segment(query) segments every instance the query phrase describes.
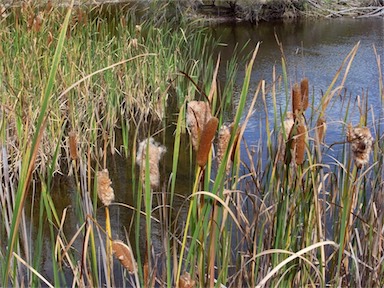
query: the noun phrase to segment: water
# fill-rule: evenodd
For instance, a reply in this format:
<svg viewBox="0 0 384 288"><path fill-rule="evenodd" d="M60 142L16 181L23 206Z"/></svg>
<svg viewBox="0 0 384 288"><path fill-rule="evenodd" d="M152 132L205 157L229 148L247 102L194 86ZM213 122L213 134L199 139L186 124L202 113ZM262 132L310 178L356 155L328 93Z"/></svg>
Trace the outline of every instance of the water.
<svg viewBox="0 0 384 288"><path fill-rule="evenodd" d="M345 110L342 106L345 95L352 98L352 107L348 120L357 125L360 117L356 105L357 96L368 95L368 104L369 110L368 126L372 126L373 121L381 121L380 117L382 113L381 98L379 91L379 73L373 46L375 47L378 55L384 57L384 19L380 18L373 19L339 19L313 20L293 22L283 22L261 23L257 26L246 23L222 24L211 27L211 34L225 44L217 49L225 63L235 53L242 57L250 54L257 43L261 42L260 49L255 62L251 80L251 91L255 90L260 80L265 79L267 86L271 84L273 67L275 67L277 76L282 76L281 61L282 53L278 45L276 38L281 42L287 64L289 85L292 86L294 82L299 82L304 77L308 77L310 85L311 94L314 98L314 106L317 107L322 95L328 88L345 58L355 45L360 42L358 50L339 98L327 109L326 118L328 125L326 144L341 141ZM254 121L250 121L245 136L248 141L256 143L255 135L260 136L259 121L265 119L264 108L260 100L254 115ZM240 69L236 84L237 89L233 101L237 102L245 72L244 65ZM283 88L276 98L278 109L286 110L287 98ZM271 98L267 98L268 116L273 119L273 104ZM245 49L240 54L235 51L245 45ZM334 87L335 88L340 84L343 73ZM384 71L384 64L382 59L380 70ZM289 99L287 110L291 110L291 104ZM380 118L372 119L372 113ZM250 92L249 102L252 96Z"/></svg>

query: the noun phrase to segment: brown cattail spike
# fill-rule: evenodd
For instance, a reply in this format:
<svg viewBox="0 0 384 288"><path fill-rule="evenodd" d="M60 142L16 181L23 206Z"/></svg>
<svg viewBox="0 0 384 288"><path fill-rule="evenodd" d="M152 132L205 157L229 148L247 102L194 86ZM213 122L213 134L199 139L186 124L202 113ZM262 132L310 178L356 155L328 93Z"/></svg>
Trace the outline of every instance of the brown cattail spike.
<svg viewBox="0 0 384 288"><path fill-rule="evenodd" d="M302 102L302 110L304 111L308 108L309 104L309 85L308 80L309 79L305 78L301 81L300 90L301 90Z"/></svg>
<svg viewBox="0 0 384 288"><path fill-rule="evenodd" d="M205 125L212 116L210 108L209 103L202 101L192 101L188 103L187 110L186 119L187 125L190 131L191 137L192 145L195 151L197 151L199 147L200 138L203 128L204 130Z"/></svg>
<svg viewBox="0 0 384 288"><path fill-rule="evenodd" d="M127 269L129 273L135 273L137 268L136 263L134 259L133 254L131 250L128 245L127 245L123 242L118 240L114 240L112 243L112 250L117 259L119 260L123 267Z"/></svg>
<svg viewBox="0 0 384 288"><path fill-rule="evenodd" d="M372 149L373 139L369 128L365 127L353 127L349 123L347 130L347 141L351 143L351 147L354 160L357 167L360 168L369 162L369 155Z"/></svg>
<svg viewBox="0 0 384 288"><path fill-rule="evenodd" d="M300 88L298 84L296 83L295 83L292 89L292 105L294 117L295 119L300 116L300 115L302 112L302 98Z"/></svg>
<svg viewBox="0 0 384 288"><path fill-rule="evenodd" d="M317 122L315 131L317 135L317 138L320 143L323 142L325 135L325 134L327 127L325 119L322 117L320 117Z"/></svg>
<svg viewBox="0 0 384 288"><path fill-rule="evenodd" d="M211 147L211 145L215 135L219 121L216 117L212 117L207 123L204 128L203 133L202 131L199 147L197 153L197 163L200 167L204 167L206 165Z"/></svg>
<svg viewBox="0 0 384 288"><path fill-rule="evenodd" d="M296 163L298 165L304 164L303 163L305 159L305 154L307 131L304 121L303 121L298 125L297 130L297 135L295 140L296 144L296 153L295 157Z"/></svg>
<svg viewBox="0 0 384 288"><path fill-rule="evenodd" d="M97 176L98 194L99 198L101 201L105 206L109 206L114 199L114 193L113 188L109 185L113 184L109 177L109 173L107 169L104 169L104 170L97 172Z"/></svg>
<svg viewBox="0 0 384 288"><path fill-rule="evenodd" d="M72 131L68 133L69 137L69 148L70 156L72 160L77 160L78 156L77 151L77 143L76 132Z"/></svg>
<svg viewBox="0 0 384 288"><path fill-rule="evenodd" d="M144 184L145 180L146 162L147 148L148 150L148 156L149 170L150 184L152 189L156 189L160 183L160 178L159 163L162 157L166 151L166 148L158 143L151 137L150 138L143 140L139 145L136 158L136 162L140 167L140 173Z"/></svg>

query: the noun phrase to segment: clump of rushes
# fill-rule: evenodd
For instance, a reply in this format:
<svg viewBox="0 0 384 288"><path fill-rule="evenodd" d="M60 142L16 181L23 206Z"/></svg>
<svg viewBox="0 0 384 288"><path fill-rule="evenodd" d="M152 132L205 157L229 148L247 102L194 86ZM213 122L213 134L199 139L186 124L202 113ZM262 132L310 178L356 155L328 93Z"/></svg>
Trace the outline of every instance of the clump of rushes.
<svg viewBox="0 0 384 288"><path fill-rule="evenodd" d="M210 108L209 103L202 101L192 101L188 103L187 110L186 119L187 125L190 131L193 149L197 151L199 147L200 138L203 128L204 130L205 125L212 117Z"/></svg>
<svg viewBox="0 0 384 288"><path fill-rule="evenodd" d="M184 274L180 276L179 284L179 288L191 288L195 287L196 281L192 279L189 273L187 272L184 273Z"/></svg>
<svg viewBox="0 0 384 288"><path fill-rule="evenodd" d="M138 151L137 152L136 161L140 168L140 173L142 178L143 184L145 180L146 159L147 145L148 147L148 157L150 180L151 189L155 189L159 186L160 182L159 162L166 151L166 148L159 143L158 143L151 137L150 137L139 143Z"/></svg>
<svg viewBox="0 0 384 288"><path fill-rule="evenodd" d="M368 127L358 127L360 126L353 127L350 122L347 129L347 141L351 144L351 148L354 160L357 167L360 168L369 162L369 155L372 149L373 138L370 131Z"/></svg>
<svg viewBox="0 0 384 288"><path fill-rule="evenodd" d="M112 243L112 249L113 253L120 262L123 267L127 269L130 274L135 273L137 269L137 266L133 256L133 254L129 246L127 245L123 242L119 240L114 240Z"/></svg>
<svg viewBox="0 0 384 288"><path fill-rule="evenodd" d="M109 206L114 199L114 191L112 187L110 186L112 182L109 177L109 174L108 169L104 169L101 171L97 172L98 195L100 200L105 206Z"/></svg>
<svg viewBox="0 0 384 288"><path fill-rule="evenodd" d="M206 124L201 134L200 141L197 154L197 164L202 168L206 165L211 147L218 125L219 120L215 117L212 117Z"/></svg>

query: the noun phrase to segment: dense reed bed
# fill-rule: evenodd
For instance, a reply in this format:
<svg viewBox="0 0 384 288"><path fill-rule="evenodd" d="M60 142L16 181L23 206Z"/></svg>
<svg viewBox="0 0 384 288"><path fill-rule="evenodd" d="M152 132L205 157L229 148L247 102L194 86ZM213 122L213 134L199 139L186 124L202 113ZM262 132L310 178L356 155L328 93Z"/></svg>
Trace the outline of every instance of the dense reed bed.
<svg viewBox="0 0 384 288"><path fill-rule="evenodd" d="M180 287L351 286L384 286L383 189L383 141L379 122L368 123L367 99L359 101L359 123L346 123L352 110L347 108L340 129L346 132L340 143L325 143L328 107L345 83L350 66L358 49L358 43L346 57L319 103L315 103L309 78L292 85L282 56L283 75L273 75L273 83L260 82L252 95L249 90L253 64L262 46L258 45L246 63L246 70L238 104L234 107L230 106L237 66L235 60L227 66L227 86L219 87L217 78L220 59L212 60L209 50L215 43L204 37L204 30L181 22L176 28L148 20L138 23L134 13L115 13L107 26L101 12L89 19L89 13L76 7L65 10L49 7L24 6L9 12L0 22L2 66L1 105L1 186L0 269L2 286L120 286L129 287L176 286ZM254 152L248 147L243 135L259 98L266 105L266 97L273 99L274 118L263 121L267 136ZM116 152L129 159L130 191L133 196L133 205L116 201L118 179L113 179L108 172L108 159ZM67 173L74 184L70 206L59 210L53 186L54 176ZM115 207L132 211L131 221L122 223L125 237L117 238L111 218ZM323 160L332 149L331 144L342 145L341 153L331 163ZM285 90L287 106L277 107L276 95ZM186 165L193 185L178 181ZM377 54L380 92L384 95L380 58ZM165 155L171 158L171 165L164 167ZM121 146L116 145L117 134L123 136ZM171 130L172 142L166 135ZM67 234L69 224L73 229Z"/></svg>

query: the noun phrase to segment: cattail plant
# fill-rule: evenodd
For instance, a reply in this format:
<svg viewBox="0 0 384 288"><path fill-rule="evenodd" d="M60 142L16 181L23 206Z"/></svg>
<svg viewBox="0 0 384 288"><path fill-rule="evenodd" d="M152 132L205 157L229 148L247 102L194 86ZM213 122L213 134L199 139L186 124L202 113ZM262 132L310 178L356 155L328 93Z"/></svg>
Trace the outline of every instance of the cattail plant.
<svg viewBox="0 0 384 288"><path fill-rule="evenodd" d="M307 78L305 78L301 81L300 86L301 97L302 107L303 111L304 111L308 108L309 104L309 83Z"/></svg>
<svg viewBox="0 0 384 288"><path fill-rule="evenodd" d="M292 147L290 147L294 150L295 160L296 164L299 165L303 164L305 159L304 157L305 155L306 142L307 134L307 129L303 118L301 118L297 126L296 133L292 143Z"/></svg>
<svg viewBox="0 0 384 288"><path fill-rule="evenodd" d="M320 143L323 142L325 135L327 127L325 119L322 117L320 117L317 121L316 125L315 132L317 136L317 138Z"/></svg>
<svg viewBox="0 0 384 288"><path fill-rule="evenodd" d="M218 135L217 144L217 161L218 165L220 165L225 155L226 150L227 150L231 135L231 126L223 125L220 130ZM228 166L230 165L227 165L227 169L228 171Z"/></svg>
<svg viewBox="0 0 384 288"><path fill-rule="evenodd" d="M114 199L114 191L112 187L110 186L112 182L109 177L109 173L107 169L104 169L104 170L97 172L97 185L98 191L97 189L99 199L103 204L104 205L108 207Z"/></svg>
<svg viewBox="0 0 384 288"><path fill-rule="evenodd" d="M353 127L351 123L347 126L347 140L351 145L352 154L357 167L360 168L369 162L369 155L372 149L373 139L369 128L365 127L358 127L360 126Z"/></svg>
<svg viewBox="0 0 384 288"><path fill-rule="evenodd" d="M192 279L189 273L187 272L184 273L184 274L180 276L179 284L178 287L181 288L191 288L195 287L196 281Z"/></svg>
<svg viewBox="0 0 384 288"><path fill-rule="evenodd" d="M102 171L97 172L97 188L98 196L101 202L105 205L106 219L106 227L107 237L106 241L107 263L107 281L110 281L111 276L112 254L112 245L110 240L111 238L111 229L109 211L109 206L114 199L114 189L110 186L112 182L109 177L109 173L107 169L103 169Z"/></svg>
<svg viewBox="0 0 384 288"><path fill-rule="evenodd" d="M151 137L150 137L139 143L138 151L137 152L136 161L140 168L140 173L144 184L145 180L146 160L147 154L147 150L148 152L149 173L150 181L150 185L152 189L156 189L160 183L160 179L159 162L166 151L166 148L159 143L158 143Z"/></svg>
<svg viewBox="0 0 384 288"><path fill-rule="evenodd" d="M197 151L199 147L200 137L205 125L212 117L210 108L209 103L202 101L192 101L188 103L187 109L186 118L187 125L190 131L192 144L194 150Z"/></svg>
<svg viewBox="0 0 384 288"><path fill-rule="evenodd" d="M206 124L201 134L200 141L197 153L197 164L202 168L205 166L208 160L208 156L211 149L212 142L214 138L217 128L219 120L215 117L212 117Z"/></svg>

